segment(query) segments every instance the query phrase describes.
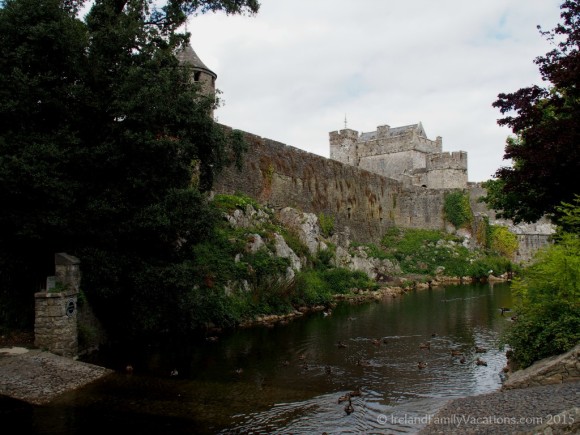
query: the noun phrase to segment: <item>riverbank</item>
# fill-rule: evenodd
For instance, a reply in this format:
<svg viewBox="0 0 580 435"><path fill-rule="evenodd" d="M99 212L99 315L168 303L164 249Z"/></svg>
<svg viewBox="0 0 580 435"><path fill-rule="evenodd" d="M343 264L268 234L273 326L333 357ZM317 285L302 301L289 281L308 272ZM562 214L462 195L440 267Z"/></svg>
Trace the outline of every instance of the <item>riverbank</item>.
<svg viewBox="0 0 580 435"><path fill-rule="evenodd" d="M421 435L452 434L575 434L580 433L580 343L568 352L538 361L529 367L509 374L500 391L452 400L431 417L426 427L418 433Z"/></svg>
<svg viewBox="0 0 580 435"><path fill-rule="evenodd" d="M50 402L61 394L84 386L113 372L112 370L106 368L59 356L37 349L29 349L21 347L0 348L0 395L6 396L36 405L42 405Z"/></svg>
<svg viewBox="0 0 580 435"><path fill-rule="evenodd" d="M427 435L452 434L456 435L471 434L514 434L521 435L550 434L580 434L580 381L508 390L467 397L453 400L440 409L435 415L430 417L427 426L420 431L418 435Z"/></svg>
<svg viewBox="0 0 580 435"><path fill-rule="evenodd" d="M257 316L252 319L248 319L240 323L237 327L246 328L260 325L270 327L280 324L285 324L308 313L317 312L324 312L329 314L338 302L345 302L355 304L360 304L374 301L378 302L386 298L395 298L403 296L411 291L418 290L426 290L432 288L442 287L446 285L457 285L471 283L491 282L498 283L511 281L511 276L506 274L499 277L491 275L484 281L466 277L439 276L434 278L420 275L409 275L398 278L395 283L388 285L384 285L375 290L363 289L354 289L350 293L338 294L333 295L332 302L327 305L322 305L304 306L298 307L289 313L279 314L268 314Z"/></svg>

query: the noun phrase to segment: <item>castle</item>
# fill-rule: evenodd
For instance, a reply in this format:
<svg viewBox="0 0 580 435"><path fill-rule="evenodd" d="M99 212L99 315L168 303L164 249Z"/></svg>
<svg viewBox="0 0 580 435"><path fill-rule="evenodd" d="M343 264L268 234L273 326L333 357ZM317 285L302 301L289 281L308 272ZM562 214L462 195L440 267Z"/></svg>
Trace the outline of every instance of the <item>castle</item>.
<svg viewBox="0 0 580 435"><path fill-rule="evenodd" d="M488 209L479 199L486 194L481 184L467 181L467 152L442 152L442 138L428 139L421 123L400 127L379 126L375 132L361 133L351 129L329 132L330 159L263 137L242 131L247 147L242 168L226 167L214 181L214 193L245 194L275 209L288 206L312 213L333 216L336 232L362 243L375 243L391 227L431 229L456 231L446 219L443 211L446 195L459 188L469 195L474 222L470 232L476 235L478 223L489 218L489 223L507 226L518 238L519 248L514 258L516 262L528 261L538 249L548 244L553 230L552 225L544 221L528 225L515 225L511 222L498 220L493 210ZM204 92L215 93L216 74L210 70L188 45L177 57L192 67L194 81L199 82ZM476 244L473 236L470 243Z"/></svg>
<svg viewBox="0 0 580 435"><path fill-rule="evenodd" d="M330 132L330 158L340 162L358 167L374 173L398 180L407 185L412 185L435 189L441 189L452 188L463 189L467 188L468 179L467 174L467 153L463 151L453 152L442 152L442 138L438 136L435 141L428 139L421 123L406 126L393 128L387 125L378 126L376 131L367 133L360 133L354 130L348 129Z"/></svg>

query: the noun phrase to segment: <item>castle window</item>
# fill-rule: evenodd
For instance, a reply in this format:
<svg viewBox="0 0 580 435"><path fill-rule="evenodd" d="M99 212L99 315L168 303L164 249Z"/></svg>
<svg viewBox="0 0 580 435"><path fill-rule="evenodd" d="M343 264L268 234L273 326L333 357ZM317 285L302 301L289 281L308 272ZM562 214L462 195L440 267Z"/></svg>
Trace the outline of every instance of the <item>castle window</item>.
<svg viewBox="0 0 580 435"><path fill-rule="evenodd" d="M194 74L194 81L197 82L200 80L201 72L199 71L195 71Z"/></svg>

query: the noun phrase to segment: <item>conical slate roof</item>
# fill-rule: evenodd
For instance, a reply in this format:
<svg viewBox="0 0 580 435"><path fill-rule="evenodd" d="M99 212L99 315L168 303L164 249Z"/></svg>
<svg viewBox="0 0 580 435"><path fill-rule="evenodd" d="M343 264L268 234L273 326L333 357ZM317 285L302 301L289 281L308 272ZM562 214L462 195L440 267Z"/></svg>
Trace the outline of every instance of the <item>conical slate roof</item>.
<svg viewBox="0 0 580 435"><path fill-rule="evenodd" d="M184 49L177 53L177 59L182 63L191 65L194 69L201 70L209 74L215 78L217 78L217 74L210 70L201 60L190 45L188 44Z"/></svg>

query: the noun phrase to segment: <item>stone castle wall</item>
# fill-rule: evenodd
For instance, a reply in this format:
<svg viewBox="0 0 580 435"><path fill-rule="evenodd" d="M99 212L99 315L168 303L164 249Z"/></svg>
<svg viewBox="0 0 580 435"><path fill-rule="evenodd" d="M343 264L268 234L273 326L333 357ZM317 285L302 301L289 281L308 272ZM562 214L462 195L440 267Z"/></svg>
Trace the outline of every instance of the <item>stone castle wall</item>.
<svg viewBox="0 0 580 435"><path fill-rule="evenodd" d="M215 193L244 193L276 209L289 206L313 213L331 215L335 218L335 226L338 231L348 231L352 239L362 242L375 242L381 238L388 227L444 229L443 210L444 190L433 190L412 186L406 186L401 182L349 165L245 132L249 148L244 158L244 165L241 171L233 167L228 168L217 177L214 186Z"/></svg>
<svg viewBox="0 0 580 435"><path fill-rule="evenodd" d="M217 193L243 193L276 209L288 206L300 209L305 212L334 216L336 231L349 233L352 240L360 242L377 242L389 227L436 229L441 230L446 228L443 211L445 194L456 189L433 189L422 187L415 182L419 175L427 176L427 173L406 177L399 181L359 168L317 155L268 139L248 133L243 133L249 146L242 169L238 171L235 167L226 168L216 179L213 190ZM548 244L552 229L548 223L531 226L514 226L508 222L497 220L493 211L478 199L486 194L480 183L466 183L474 214L488 216L491 224L507 225L517 235L521 245L515 261L528 261L539 248Z"/></svg>

